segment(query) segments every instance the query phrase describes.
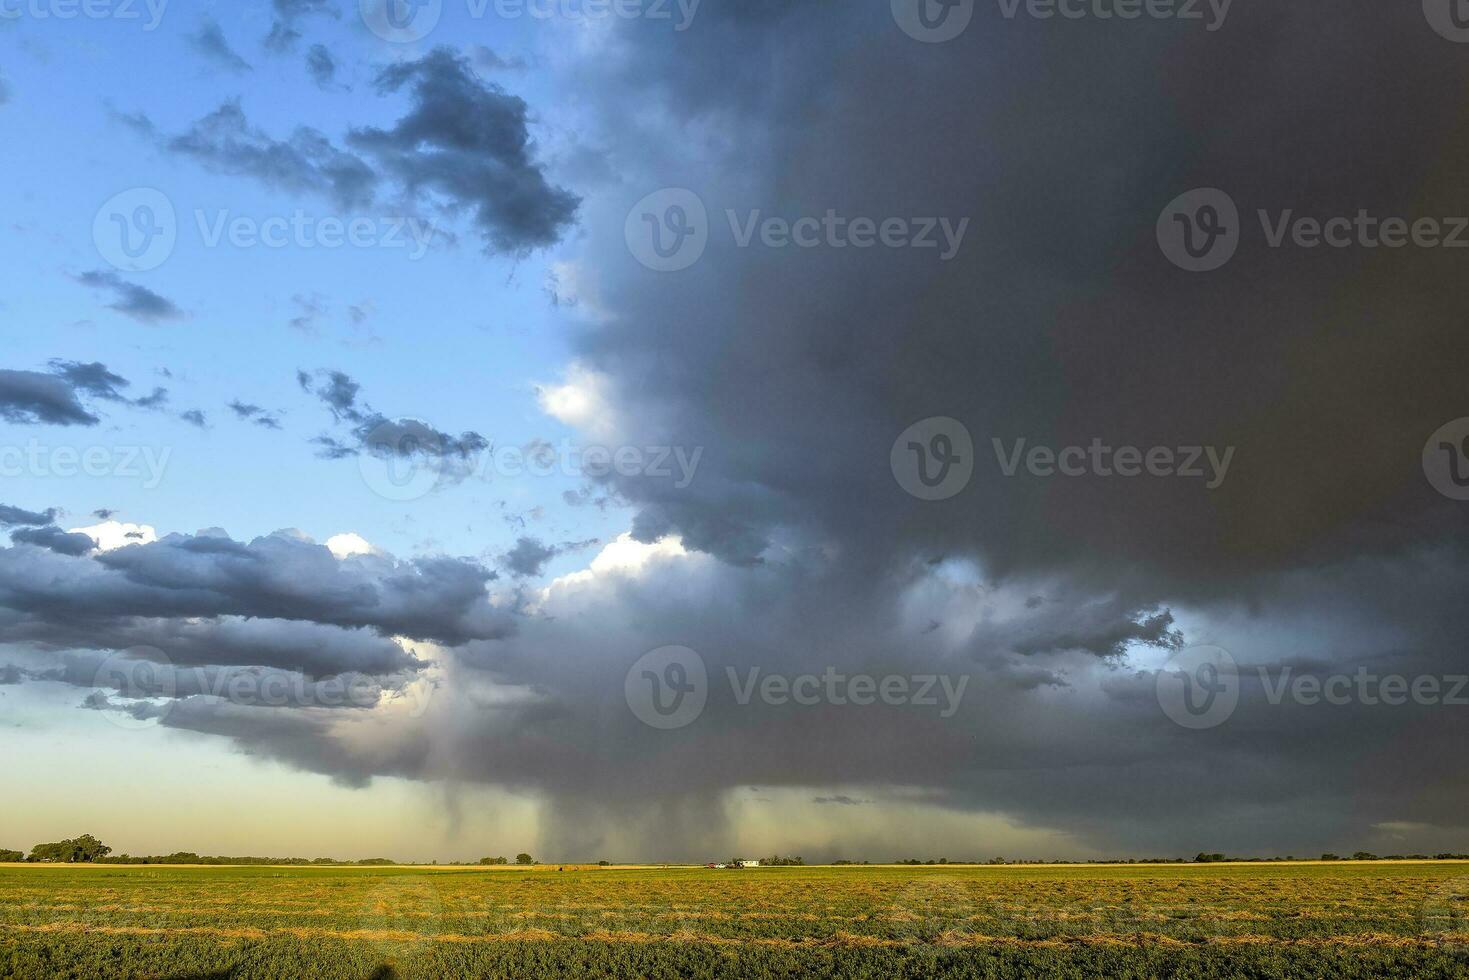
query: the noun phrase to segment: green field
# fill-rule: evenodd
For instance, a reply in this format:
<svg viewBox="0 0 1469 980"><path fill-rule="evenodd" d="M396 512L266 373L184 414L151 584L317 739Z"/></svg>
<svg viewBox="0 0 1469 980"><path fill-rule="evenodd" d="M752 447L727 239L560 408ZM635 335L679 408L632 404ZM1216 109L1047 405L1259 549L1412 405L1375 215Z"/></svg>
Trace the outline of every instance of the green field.
<svg viewBox="0 0 1469 980"><path fill-rule="evenodd" d="M1469 865L1451 862L1120 866L771 868L754 870L652 869L195 868L144 866L0 866L0 977L648 977L785 977L1252 976L1469 976Z"/></svg>

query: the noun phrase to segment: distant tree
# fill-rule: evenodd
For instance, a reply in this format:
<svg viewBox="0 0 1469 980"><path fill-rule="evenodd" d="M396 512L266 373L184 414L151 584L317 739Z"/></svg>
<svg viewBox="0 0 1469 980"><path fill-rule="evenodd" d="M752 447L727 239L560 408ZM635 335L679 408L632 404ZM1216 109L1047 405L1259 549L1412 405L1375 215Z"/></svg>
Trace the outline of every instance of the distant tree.
<svg viewBox="0 0 1469 980"><path fill-rule="evenodd" d="M1341 860L1340 856L1333 853L1322 853L1321 860L1324 861L1337 861Z"/></svg>
<svg viewBox="0 0 1469 980"><path fill-rule="evenodd" d="M39 844L33 848L28 860L34 862L77 863L98 861L111 853L112 849L90 834L85 834L75 839Z"/></svg>
<svg viewBox="0 0 1469 980"><path fill-rule="evenodd" d="M606 867L610 866L611 862L604 860L599 860L597 864L601 867Z"/></svg>
<svg viewBox="0 0 1469 980"><path fill-rule="evenodd" d="M1353 854L1353 860L1362 861L1370 861L1379 860L1378 856L1369 852L1363 851L1358 851Z"/></svg>
<svg viewBox="0 0 1469 980"><path fill-rule="evenodd" d="M20 851L5 849L0 849L0 863L18 863L24 861L24 854Z"/></svg>
<svg viewBox="0 0 1469 980"><path fill-rule="evenodd" d="M1215 863L1225 861L1224 855L1220 853L1207 853L1201 852L1194 859L1196 863Z"/></svg>
<svg viewBox="0 0 1469 980"><path fill-rule="evenodd" d="M523 852L516 855L516 865L531 865L535 863L532 855Z"/></svg>
<svg viewBox="0 0 1469 980"><path fill-rule="evenodd" d="M509 863L507 858L499 855L494 857L485 857L480 860L480 865L505 865Z"/></svg>

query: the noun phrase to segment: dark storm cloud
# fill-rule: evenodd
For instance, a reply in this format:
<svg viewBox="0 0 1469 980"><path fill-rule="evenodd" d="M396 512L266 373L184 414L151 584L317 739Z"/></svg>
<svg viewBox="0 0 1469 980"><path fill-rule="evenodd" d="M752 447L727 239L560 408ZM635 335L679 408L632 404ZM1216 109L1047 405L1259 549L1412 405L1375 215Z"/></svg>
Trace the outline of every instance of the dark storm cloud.
<svg viewBox="0 0 1469 980"><path fill-rule="evenodd" d="M80 533L68 533L57 527L50 526L17 530L11 532L11 540L17 544L27 544L47 549L62 555L77 557L87 554L96 548L96 541L87 535Z"/></svg>
<svg viewBox="0 0 1469 980"><path fill-rule="evenodd" d="M1082 25L1074 31L977 13L972 29L948 45L919 45L897 30L884 6L807 5L718 12L685 38L627 32L637 56L587 80L627 139L663 147L622 105L659 105L672 129L723 120L728 150L711 164L681 165L677 154L643 153L646 175L602 224L603 304L617 315L582 341L585 361L610 375L630 431L656 442L731 447L688 493L641 480L618 481L641 506L640 537L673 531L731 561L753 562L780 529L857 543L857 558L959 546L999 571L1074 568L1097 561L1178 589L1362 546L1394 550L1438 535L1454 507L1425 486L1416 458L1429 432L1463 412L1457 365L1469 355L1450 251L1269 250L1256 226L1232 264L1209 276L1182 274L1160 254L1152 228L1167 201L1195 185L1227 187L1244 210L1295 207L1297 214L1463 214L1469 194L1432 161L1457 155L1469 139L1448 98L1400 99L1346 66L1371 47L1432 93L1459 72L1418 11L1306 3L1283 13L1235 9L1226 29L1211 34L1158 23ZM735 248L722 208L776 215L923 216L973 219L961 251L947 264L918 249ZM991 440L1048 445L1236 446L1230 478L1214 492L1183 479L1003 477ZM714 232L701 262L679 275L654 275L632 262L622 242L622 219L637 196L660 186L690 186L705 198ZM941 414L963 420L975 438L975 475L964 494L938 505L918 502L896 487L886 460L894 439L912 421ZM1343 92L1391 120L1369 131L1337 132ZM1367 443L1339 454L1299 435L1350 432ZM859 60L908 83L881 87L843 69ZM1310 37L1314 58L1277 60L1265 52ZM750 51L749 74L721 63L721 52ZM1303 187L1292 175L1322 173Z"/></svg>
<svg viewBox="0 0 1469 980"><path fill-rule="evenodd" d="M0 505L0 526L8 527L21 526L36 526L49 525L56 519L58 512L56 508L49 508L43 512L33 512L9 505Z"/></svg>
<svg viewBox="0 0 1469 980"><path fill-rule="evenodd" d="M109 291L114 295L114 302L107 304L109 308L144 323L152 323L181 318L184 313L173 302L145 287L126 281L115 273L107 271L90 271L77 277L77 281L90 288Z"/></svg>
<svg viewBox="0 0 1469 980"><path fill-rule="evenodd" d="M1449 249L1268 249L1254 211L1293 208L1300 216L1469 214L1469 191L1452 170L1469 141L1456 96L1469 71L1413 8L1311 2L1267 10L1238 8L1217 33L1152 21L1060 25L977 10L973 27L948 45L917 44L896 28L884 3L719 7L684 37L626 29L619 57L592 61L579 81L596 96L628 190L584 220L606 318L578 337L583 364L604 374L623 441L707 447L718 461L685 491L636 477L606 481L640 510L633 529L645 541L672 534L734 566L736 634L795 666L804 639L847 666L875 656L901 613L868 586L936 553L974 560L991 586L1023 585L1012 609L965 627L948 642L985 682L986 724L936 729L929 742L892 719L870 720L882 742L827 716L805 727L844 752L816 753L778 724L767 742L717 713L661 759L709 772L710 786L641 786L656 798L690 798L752 779L922 785L959 808L996 809L1137 854L1217 839L1236 849L1305 848L1399 818L1451 827L1464 793L1416 762L1464 734L1453 708L1323 712L1264 704L1257 686L1238 724L1195 738L1161 716L1144 664L1185 643L1219 642L1266 662L1298 643L1343 666L1396 654L1405 668L1460 673L1469 627L1451 596L1469 564L1461 548L1437 544L1462 530L1462 507L1427 486L1418 461L1425 439L1463 411L1466 284ZM971 218L968 237L950 262L922 250L735 247L723 209L783 216ZM1236 447L1230 478L1212 492L1184 479L1004 476L992 440L1033 444ZM1246 237L1233 263L1210 275L1183 274L1160 254L1153 227L1168 201L1199 185L1228 189L1245 215ZM709 208L710 246L693 268L656 275L634 262L623 241L624 218L641 195L665 186L694 188ZM963 420L975 439L974 478L956 499L925 504L897 487L887 455L908 424L939 414ZM754 583L809 547L837 556L852 574L826 583L826 601L793 584L813 622L860 622L847 643L811 635ZM925 615L893 644L942 644L982 596ZM721 644L664 607L647 614L666 641ZM1369 51L1405 83L1389 88L1357 68ZM714 130L720 139L694 159L677 135ZM1382 126L1343 126L1342 104L1359 105ZM1402 757L1420 783L1411 793L1392 760ZM1340 636L1331 623L1357 623L1363 636Z"/></svg>
<svg viewBox="0 0 1469 980"><path fill-rule="evenodd" d="M195 49L213 64L233 73L244 73L252 70L252 66L230 46L218 22L206 18L198 30L188 38Z"/></svg>
<svg viewBox="0 0 1469 980"><path fill-rule="evenodd" d="M306 65L309 73L316 84L323 88L329 88L335 80L337 69L336 62L331 53L324 45L316 44L311 47L306 56Z"/></svg>
<svg viewBox="0 0 1469 980"><path fill-rule="evenodd" d="M414 107L390 130L371 128L354 129L349 136L350 145L372 156L411 192L430 191L457 208L470 209L489 252L519 253L556 243L575 217L580 198L549 183L535 156L536 148L528 133L526 102L476 75L467 61L447 48L438 48L420 60L391 65L378 74L377 87L385 95L408 87Z"/></svg>

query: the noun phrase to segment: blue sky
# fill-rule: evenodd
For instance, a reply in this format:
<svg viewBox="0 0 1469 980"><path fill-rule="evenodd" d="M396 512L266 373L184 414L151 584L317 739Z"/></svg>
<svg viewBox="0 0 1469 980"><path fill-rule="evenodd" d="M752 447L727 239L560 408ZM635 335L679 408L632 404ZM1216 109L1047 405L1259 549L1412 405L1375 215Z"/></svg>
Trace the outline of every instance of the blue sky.
<svg viewBox="0 0 1469 980"><path fill-rule="evenodd" d="M97 430L45 433L48 445L145 445L169 454L166 477L153 489L127 477L48 481L41 496L80 522L96 508L116 509L127 519L187 532L221 522L221 503L228 502L227 529L241 537L294 526L320 538L351 529L400 554L424 550L486 555L508 550L521 530L504 519L540 507L542 535L595 538L616 529L616 518L562 504L560 494L580 481L565 477L473 478L406 505L378 498L364 483L354 461L320 461L308 440L331 427L323 407L297 386L296 370L337 369L359 380L369 401L387 415L422 418L455 433L473 429L502 447L568 439L575 434L537 408L536 385L559 380L567 361L567 317L548 300L546 282L555 251L484 255L463 219L427 214L457 237L414 259L408 247L310 248L311 238L282 247L210 245L208 230L222 219L371 219L382 234L412 209L386 200L355 210L237 176L210 174L191 161L166 155L118 121L117 115L144 111L166 132L177 132L234 98L253 124L281 139L305 125L337 138L350 126L391 124L404 99L375 94L371 79L382 64L419 55L426 45L388 44L370 33L356 17L304 17L298 49L278 54L262 48L271 12L260 6L168 10L156 31L126 20L25 22L6 28L3 69L17 95L6 108L5 127L32 138L6 141L4 165L28 178L13 186L2 260L28 288L3 298L6 320L27 327L13 332L10 365L40 368L53 358L101 362L130 381L135 397L161 385L169 390L168 412L119 409ZM106 307L106 295L79 286L74 276L111 267L93 239L92 225L103 203L136 187L160 190L176 209L177 245L161 266L129 277L183 309L180 319L142 325ZM556 46L550 24L493 17L473 20L453 5L436 38L489 46L509 62L542 62ZM532 103L543 157L572 148L551 72L509 69L486 77ZM232 72L206 59L191 38L211 19L251 68ZM339 63L338 82L328 90L309 83L302 55L311 44L329 45ZM225 404L237 399L277 413L282 430L264 430L235 418ZM204 411L209 425L202 431L174 417L189 408ZM36 431L5 425L3 437L23 445ZM308 327L290 326L306 303L320 309ZM355 325L349 307L364 311Z"/></svg>

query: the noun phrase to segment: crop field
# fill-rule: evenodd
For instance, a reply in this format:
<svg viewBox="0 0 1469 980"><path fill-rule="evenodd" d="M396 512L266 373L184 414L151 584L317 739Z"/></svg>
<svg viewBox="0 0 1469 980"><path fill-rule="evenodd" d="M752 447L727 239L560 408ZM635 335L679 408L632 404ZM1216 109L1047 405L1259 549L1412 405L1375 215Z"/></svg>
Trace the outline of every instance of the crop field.
<svg viewBox="0 0 1469 980"><path fill-rule="evenodd" d="M1099 866L770 868L745 870L568 868L504 869L56 866L0 866L0 977L679 977L1358 976L1469 977L1469 865L1449 862Z"/></svg>

